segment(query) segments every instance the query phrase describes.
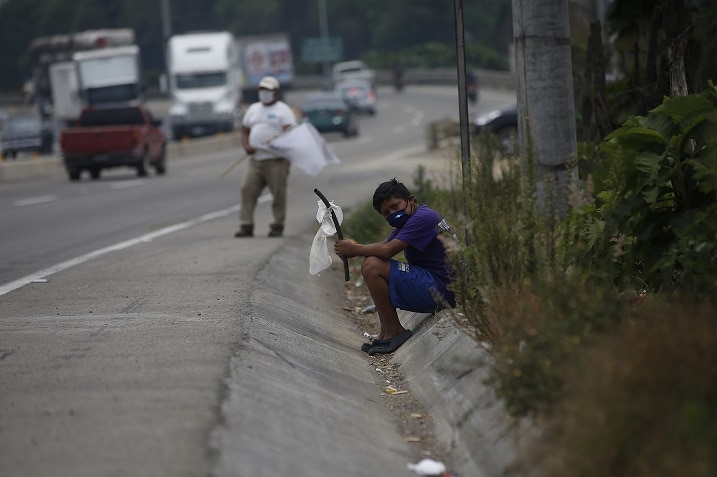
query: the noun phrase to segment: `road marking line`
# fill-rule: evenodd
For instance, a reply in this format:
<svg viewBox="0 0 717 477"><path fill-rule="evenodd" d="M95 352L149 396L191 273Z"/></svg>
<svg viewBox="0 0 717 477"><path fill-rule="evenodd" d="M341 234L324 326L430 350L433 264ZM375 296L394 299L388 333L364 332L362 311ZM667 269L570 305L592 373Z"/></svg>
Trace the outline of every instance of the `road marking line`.
<svg viewBox="0 0 717 477"><path fill-rule="evenodd" d="M221 210L205 214L195 219L169 226L147 234L96 250L52 266L19 279L0 286L0 296L4 295L30 283L43 283L47 281L47 277L107 254L126 249L139 244L150 242L156 238L218 218L225 217L239 211L241 203ZM260 204L272 199L272 194L265 194L258 199Z"/></svg>
<svg viewBox="0 0 717 477"><path fill-rule="evenodd" d="M41 196L20 200L15 201L14 205L19 207L36 204L54 201L57 200L57 196L53 195L44 195L46 196Z"/></svg>

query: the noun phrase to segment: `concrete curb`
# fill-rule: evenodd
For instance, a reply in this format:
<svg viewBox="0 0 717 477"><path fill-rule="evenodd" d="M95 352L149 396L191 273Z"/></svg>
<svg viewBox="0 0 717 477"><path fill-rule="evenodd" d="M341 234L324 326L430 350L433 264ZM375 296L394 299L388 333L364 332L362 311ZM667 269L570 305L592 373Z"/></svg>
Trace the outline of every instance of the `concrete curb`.
<svg viewBox="0 0 717 477"><path fill-rule="evenodd" d="M489 385L485 382L491 361L490 354L460 328L452 315L453 311L445 311L435 314L425 314L400 311L399 316L404 326L414 332L413 337L392 355L391 360L399 365L400 371L406 379L410 391L426 408L433 418L437 440L444 446L451 460L451 468L463 476L496 477L504 475L518 456L521 435L526 431L508 417ZM319 281L340 283L340 267L336 266L326 271L325 275L336 274L307 282L307 265L300 266L305 250L299 249L311 240L308 235L300 240L291 240L272 262L265 272L271 271L271 291L259 303L269 303L272 309L287 298L294 308L313 295L306 290L316 287ZM363 359L363 354L352 351L356 344L356 332L352 332L348 324L326 312L326 306L314 306L318 322L331 324L328 334L335 340L324 344L332 348L325 350L327 360L336 353L343 355L339 360L345 363L353 361L348 357ZM343 302L342 293L326 293L322 299L336 302L330 309L339 310ZM284 277L280 279L274 277L276 263L280 265ZM396 459L396 454L383 456L389 463ZM355 399L361 400L361 393L355 390ZM403 475L397 470L393 470L390 475ZM268 298L280 290L282 295ZM362 374L354 370L355 379Z"/></svg>
<svg viewBox="0 0 717 477"><path fill-rule="evenodd" d="M400 312L399 316L404 326L414 331L413 337L394 354L393 360L398 363L409 384L411 390L433 415L437 439L444 444L449 452L455 469L463 476L503 476L519 454L520 438L519 428L504 411L502 405L486 383L491 359L490 354L473 339L460 329L451 315L453 311L444 311L434 315Z"/></svg>

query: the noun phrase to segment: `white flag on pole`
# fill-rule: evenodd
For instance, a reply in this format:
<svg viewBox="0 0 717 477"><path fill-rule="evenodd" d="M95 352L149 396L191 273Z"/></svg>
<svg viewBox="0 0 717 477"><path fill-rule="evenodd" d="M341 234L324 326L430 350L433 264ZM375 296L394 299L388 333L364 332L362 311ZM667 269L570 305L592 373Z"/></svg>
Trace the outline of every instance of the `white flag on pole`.
<svg viewBox="0 0 717 477"><path fill-rule="evenodd" d="M269 147L277 156L285 158L308 175L315 176L327 165L341 163L338 158L331 150L325 140L312 124L308 122L303 122L270 141Z"/></svg>
<svg viewBox="0 0 717 477"><path fill-rule="evenodd" d="M309 271L311 275L317 275L322 271L326 269L332 264L332 260L328 245L328 238L336 234L337 230L332 218L331 211L333 210L339 224L343 222L343 211L339 206L330 201L330 208L327 208L323 201L318 201L318 210L316 216L317 221L321 224L313 240L310 252L310 266Z"/></svg>

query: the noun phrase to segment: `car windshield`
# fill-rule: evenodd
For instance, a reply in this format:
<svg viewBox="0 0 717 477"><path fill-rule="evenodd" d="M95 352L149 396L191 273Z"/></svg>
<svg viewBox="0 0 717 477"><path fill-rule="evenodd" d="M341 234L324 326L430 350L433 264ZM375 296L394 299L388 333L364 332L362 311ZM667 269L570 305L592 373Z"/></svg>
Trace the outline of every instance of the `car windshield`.
<svg viewBox="0 0 717 477"><path fill-rule="evenodd" d="M206 88L224 86L227 82L227 75L223 72L211 72L207 73L192 73L176 74L176 80L177 88L182 89L187 89Z"/></svg>
<svg viewBox="0 0 717 477"><path fill-rule="evenodd" d="M363 71L362 68L358 67L349 67L351 68L347 68L340 70L341 75L342 74L353 73L359 73Z"/></svg>
<svg viewBox="0 0 717 477"><path fill-rule="evenodd" d="M25 118L16 118L10 119L5 122L3 126L3 130L5 134L10 133L27 132L31 132L36 131L40 129L40 122L39 118L29 117Z"/></svg>

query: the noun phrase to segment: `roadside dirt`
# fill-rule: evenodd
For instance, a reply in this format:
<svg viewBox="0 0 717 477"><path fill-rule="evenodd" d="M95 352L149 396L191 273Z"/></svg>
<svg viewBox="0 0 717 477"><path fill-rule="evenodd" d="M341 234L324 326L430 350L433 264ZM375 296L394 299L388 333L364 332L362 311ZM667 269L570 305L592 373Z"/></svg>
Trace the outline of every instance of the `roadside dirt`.
<svg viewBox="0 0 717 477"><path fill-rule="evenodd" d="M392 362L393 354L370 356L366 353L366 363L373 369L377 391L383 398L383 402L394 417L394 424L399 433L414 450L414 463L426 458L443 462L448 470L452 468L445 445L438 441L435 435L433 418L420 401L414 397L398 364ZM368 333L371 337L365 336L366 341L372 340L379 330L378 316L373 309L373 303L365 287L360 280L349 282L345 285L345 304L342 309L356 326L359 333ZM360 276L360 272L352 276Z"/></svg>

